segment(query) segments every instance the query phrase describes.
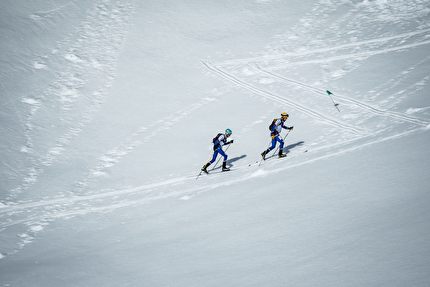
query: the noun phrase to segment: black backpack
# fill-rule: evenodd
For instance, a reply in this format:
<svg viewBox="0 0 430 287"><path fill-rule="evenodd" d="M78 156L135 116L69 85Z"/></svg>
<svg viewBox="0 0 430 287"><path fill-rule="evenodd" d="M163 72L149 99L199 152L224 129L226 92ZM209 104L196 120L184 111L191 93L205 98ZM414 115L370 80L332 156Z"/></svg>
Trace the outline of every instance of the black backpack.
<svg viewBox="0 0 430 287"><path fill-rule="evenodd" d="M271 132L273 128L275 124L275 123L278 119L279 118L275 118L272 122L269 127L269 129Z"/></svg>
<svg viewBox="0 0 430 287"><path fill-rule="evenodd" d="M218 133L216 137L214 139L213 137L213 142L215 145L215 143L218 139L221 134L222 136L222 133Z"/></svg>

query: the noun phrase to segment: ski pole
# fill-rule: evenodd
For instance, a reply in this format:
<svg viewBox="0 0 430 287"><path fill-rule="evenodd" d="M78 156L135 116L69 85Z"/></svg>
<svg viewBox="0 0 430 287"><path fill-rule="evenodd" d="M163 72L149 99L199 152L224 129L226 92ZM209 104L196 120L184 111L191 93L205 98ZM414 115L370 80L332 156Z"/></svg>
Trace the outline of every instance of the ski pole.
<svg viewBox="0 0 430 287"><path fill-rule="evenodd" d="M198 179L201 174L202 174L203 170L202 169L198 175L197 174L196 181ZM213 154L216 152L214 152L208 160L207 163L210 161L213 156Z"/></svg>
<svg viewBox="0 0 430 287"><path fill-rule="evenodd" d="M214 170L216 166L217 165L221 158L218 159L218 160L211 170ZM226 152L227 151L231 144L231 142L227 147L225 151L223 152Z"/></svg>
<svg viewBox="0 0 430 287"><path fill-rule="evenodd" d="M266 150L269 149L270 145L271 145L271 141L270 141L266 149ZM259 165L257 166L260 166L264 159L262 158L260 161Z"/></svg>

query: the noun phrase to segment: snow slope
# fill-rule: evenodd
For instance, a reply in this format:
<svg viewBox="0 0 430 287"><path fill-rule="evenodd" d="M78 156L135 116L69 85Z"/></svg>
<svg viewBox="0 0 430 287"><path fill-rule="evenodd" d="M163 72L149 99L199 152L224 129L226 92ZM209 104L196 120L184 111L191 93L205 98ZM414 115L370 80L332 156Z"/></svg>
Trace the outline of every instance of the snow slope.
<svg viewBox="0 0 430 287"><path fill-rule="evenodd" d="M0 184L0 285L5 286L428 286L430 282L430 199L429 155L430 106L429 88L430 3L424 0L398 1L323 0L187 1L60 0L4 1L0 4L1 95ZM260 165L260 154L269 144L268 124L283 111L291 114L287 124L295 127L290 133L284 132L286 159L271 157ZM208 174L195 178L212 153L211 139L226 128L232 129L234 142L227 151L232 172L220 173L220 163Z"/></svg>

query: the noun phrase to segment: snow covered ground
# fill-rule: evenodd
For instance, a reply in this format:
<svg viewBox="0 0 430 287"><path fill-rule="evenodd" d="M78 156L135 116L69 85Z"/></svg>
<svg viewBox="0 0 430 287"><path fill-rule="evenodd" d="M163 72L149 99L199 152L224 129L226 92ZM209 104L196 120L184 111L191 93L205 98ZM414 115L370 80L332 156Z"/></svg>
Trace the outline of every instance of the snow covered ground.
<svg viewBox="0 0 430 287"><path fill-rule="evenodd" d="M426 0L300 0L206 1L38 0L0 2L0 92L1 97L0 116L0 286L430 286L430 2ZM285 159L271 157L259 166L261 152L269 145L268 124L283 111L291 114L287 124L295 127L285 138ZM227 151L231 172L220 173L220 162L209 174L195 178L212 153L211 138L227 128L232 129L234 142Z"/></svg>

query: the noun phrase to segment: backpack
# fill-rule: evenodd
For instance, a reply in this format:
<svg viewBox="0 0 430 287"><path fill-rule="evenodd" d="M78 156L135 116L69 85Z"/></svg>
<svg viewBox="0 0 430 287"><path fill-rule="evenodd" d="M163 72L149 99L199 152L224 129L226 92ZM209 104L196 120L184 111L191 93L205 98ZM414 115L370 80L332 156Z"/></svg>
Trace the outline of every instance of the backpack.
<svg viewBox="0 0 430 287"><path fill-rule="evenodd" d="M218 139L221 134L222 136L222 133L218 133L216 137L214 139L213 137L213 142L215 145L215 143Z"/></svg>
<svg viewBox="0 0 430 287"><path fill-rule="evenodd" d="M273 128L275 124L275 123L278 119L279 118L275 118L272 122L269 127L269 129L271 132Z"/></svg>

